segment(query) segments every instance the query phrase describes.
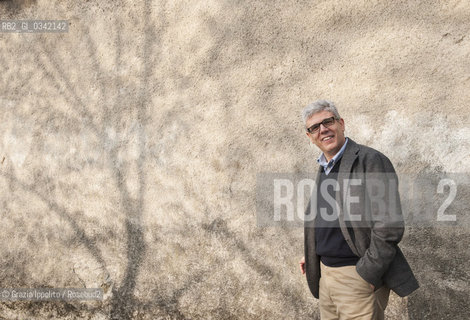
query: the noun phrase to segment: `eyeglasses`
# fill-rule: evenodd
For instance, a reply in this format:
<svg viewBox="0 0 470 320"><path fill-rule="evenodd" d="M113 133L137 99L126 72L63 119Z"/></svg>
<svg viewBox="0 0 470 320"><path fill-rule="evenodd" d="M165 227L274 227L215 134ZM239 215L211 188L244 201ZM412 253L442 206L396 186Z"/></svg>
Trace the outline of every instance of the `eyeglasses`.
<svg viewBox="0 0 470 320"><path fill-rule="evenodd" d="M321 124L322 125L325 127L329 127L333 125L336 119L333 115L333 117L327 118L325 119L321 122L313 125L306 129L311 134L316 133L319 129Z"/></svg>

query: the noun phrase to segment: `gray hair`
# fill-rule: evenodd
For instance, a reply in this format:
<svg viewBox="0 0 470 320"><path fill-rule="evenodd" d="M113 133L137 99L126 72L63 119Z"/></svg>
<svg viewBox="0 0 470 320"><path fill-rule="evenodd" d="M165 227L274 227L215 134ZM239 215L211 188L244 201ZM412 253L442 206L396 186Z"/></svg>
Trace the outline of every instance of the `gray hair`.
<svg viewBox="0 0 470 320"><path fill-rule="evenodd" d="M307 120L313 115L319 112L324 111L328 111L332 113L337 119L341 118L336 107L333 102L326 100L318 100L308 105L303 109L302 114L304 124L306 124Z"/></svg>

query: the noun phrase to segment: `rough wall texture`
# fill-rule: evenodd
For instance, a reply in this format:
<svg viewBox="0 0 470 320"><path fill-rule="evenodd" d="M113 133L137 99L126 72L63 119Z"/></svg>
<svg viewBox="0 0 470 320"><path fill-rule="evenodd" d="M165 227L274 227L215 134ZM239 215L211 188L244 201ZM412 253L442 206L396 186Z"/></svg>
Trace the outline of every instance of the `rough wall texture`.
<svg viewBox="0 0 470 320"><path fill-rule="evenodd" d="M0 287L102 287L106 293L103 302L1 302L0 318L115 319L318 319L317 301L312 298L297 266L303 250L303 229L261 228L256 226L255 196L256 174L263 171L294 172L314 170L317 151L309 148L299 115L303 106L319 97L335 100L346 122L348 135L387 154L400 173L469 172L470 34L470 4L466 1L290 1L132 1L0 1L1 19L68 19L71 24L67 34L0 34L0 184L1 188ZM423 288L404 300L393 294L387 312L390 319L468 319L469 281L469 226L409 228L401 245Z"/></svg>

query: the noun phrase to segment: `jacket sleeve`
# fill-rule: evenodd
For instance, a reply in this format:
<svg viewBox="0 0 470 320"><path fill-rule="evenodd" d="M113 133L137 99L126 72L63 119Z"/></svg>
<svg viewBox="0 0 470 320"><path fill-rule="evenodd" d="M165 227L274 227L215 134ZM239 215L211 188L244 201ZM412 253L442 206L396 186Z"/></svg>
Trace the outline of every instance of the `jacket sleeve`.
<svg viewBox="0 0 470 320"><path fill-rule="evenodd" d="M370 244L364 255L360 259L357 264L356 269L359 275L365 280L378 288L383 284L382 278L384 274L388 269L394 258L397 251L397 245L402 238L404 231L404 225L402 216L400 198L398 190L398 179L392 164L388 158L378 152L373 154L369 154L364 162L365 182L365 216L369 219L370 231Z"/></svg>

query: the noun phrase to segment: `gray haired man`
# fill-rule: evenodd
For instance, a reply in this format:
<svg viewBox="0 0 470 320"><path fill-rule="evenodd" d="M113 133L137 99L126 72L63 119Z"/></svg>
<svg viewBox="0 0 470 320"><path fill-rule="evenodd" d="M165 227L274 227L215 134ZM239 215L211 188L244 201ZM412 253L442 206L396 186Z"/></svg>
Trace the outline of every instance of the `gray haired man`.
<svg viewBox="0 0 470 320"><path fill-rule="evenodd" d="M316 180L316 186L306 210L306 217L313 214L313 219L305 219L305 255L300 262L301 272L306 275L309 287L315 298L319 298L321 319L383 319L389 296L390 289L400 296L408 295L419 287L411 269L398 245L403 235L404 227L398 190L398 180L392 164L388 158L376 150L356 143L344 135L345 124L334 104L325 100L319 100L305 107L303 114L307 137L323 152L317 161L320 165Z"/></svg>

